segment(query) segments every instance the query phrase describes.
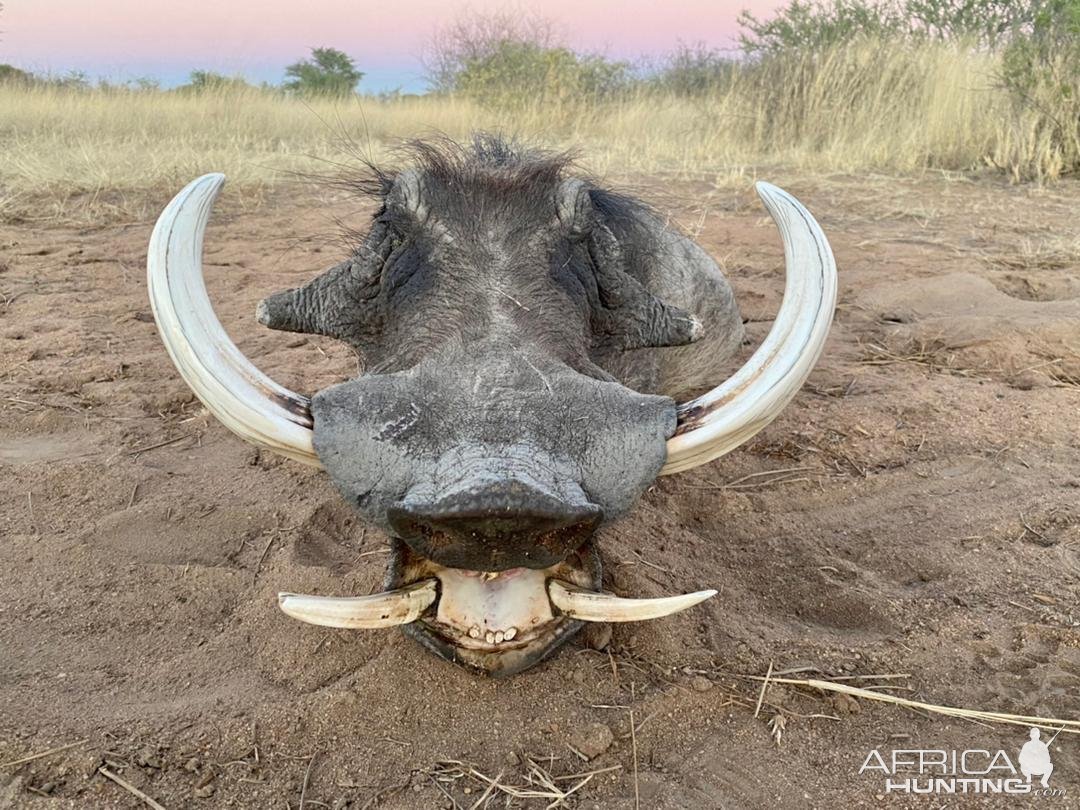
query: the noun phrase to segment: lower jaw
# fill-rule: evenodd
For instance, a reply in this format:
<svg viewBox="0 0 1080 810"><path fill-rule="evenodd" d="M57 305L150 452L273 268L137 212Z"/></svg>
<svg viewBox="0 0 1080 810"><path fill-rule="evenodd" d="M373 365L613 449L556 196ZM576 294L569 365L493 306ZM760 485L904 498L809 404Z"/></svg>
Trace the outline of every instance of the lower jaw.
<svg viewBox="0 0 1080 810"><path fill-rule="evenodd" d="M591 541L587 541L561 563L542 570L517 569L495 575L446 568L418 554L400 539L392 539L392 557L386 580L387 589L396 589L427 578L436 578L439 583L439 595L435 604L418 620L402 627L404 633L441 658L495 678L512 676L539 663L551 655L583 627L584 623L560 614L549 604L546 588L548 579L557 579L591 590L598 590L601 582L601 564ZM496 642L481 627L483 620L471 621L460 617L472 609L478 617L485 613L485 605L463 603L461 590L483 597L487 588L504 591L517 600L534 606L531 618L515 621L521 627L512 639L498 638Z"/></svg>

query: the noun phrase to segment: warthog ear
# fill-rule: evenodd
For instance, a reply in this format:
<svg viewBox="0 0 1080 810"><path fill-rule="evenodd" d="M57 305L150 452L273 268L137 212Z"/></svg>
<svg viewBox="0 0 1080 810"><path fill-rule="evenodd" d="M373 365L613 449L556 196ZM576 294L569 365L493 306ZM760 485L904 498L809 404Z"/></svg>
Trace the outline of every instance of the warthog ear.
<svg viewBox="0 0 1080 810"><path fill-rule="evenodd" d="M416 169L408 169L398 173L390 190L387 194L385 202L388 207L392 207L409 212L419 221L425 221L428 216L428 208L423 196L420 174Z"/></svg>
<svg viewBox="0 0 1080 810"><path fill-rule="evenodd" d="M359 350L363 343L377 334L382 325L377 304L382 267L395 245L391 230L385 221L377 217L365 241L351 258L333 267L303 286L272 295L259 303L256 315L259 322L271 329L324 335L343 340ZM398 174L384 198L384 207L406 212L421 221L427 218L427 210L421 194L419 176L415 170L407 170Z"/></svg>
<svg viewBox="0 0 1080 810"><path fill-rule="evenodd" d="M592 299L591 324L597 348L618 350L686 345L699 339L703 331L701 322L688 311L660 300L645 288L643 268L628 255L643 241L660 246L660 242L651 238L648 229L659 225L643 207L630 200L609 195L603 202L618 200L621 211L615 211L611 205L597 206L597 198L606 193L590 187L580 180L568 179L560 185L556 200L557 214L572 241L582 243L594 271L591 279L586 280Z"/></svg>
<svg viewBox="0 0 1080 810"><path fill-rule="evenodd" d="M377 299L381 269L392 248L392 238L387 225L376 221L363 244L351 258L331 268L301 287L271 295L259 303L256 314L258 321L271 329L324 335L342 340L358 347L365 337L374 333L379 329Z"/></svg>

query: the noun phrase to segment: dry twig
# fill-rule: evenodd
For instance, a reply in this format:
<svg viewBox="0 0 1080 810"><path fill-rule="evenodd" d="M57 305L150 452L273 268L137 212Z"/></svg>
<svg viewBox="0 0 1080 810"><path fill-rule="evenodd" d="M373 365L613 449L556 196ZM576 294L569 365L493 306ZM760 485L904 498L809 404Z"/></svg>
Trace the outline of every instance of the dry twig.
<svg viewBox="0 0 1080 810"><path fill-rule="evenodd" d="M301 789L298 810L304 810L307 789L309 784L310 776L313 764L318 755L318 751L309 758L305 771Z"/></svg>
<svg viewBox="0 0 1080 810"><path fill-rule="evenodd" d="M146 794L113 772L103 766L98 768L98 772L118 785L134 796L138 798L154 810L166 810L163 806Z"/></svg>
<svg viewBox="0 0 1080 810"><path fill-rule="evenodd" d="M128 455L134 455L174 444L187 438L189 438L195 435L194 433L188 433L175 438L171 439L147 446L139 447L132 450L128 451Z"/></svg>
<svg viewBox="0 0 1080 810"><path fill-rule="evenodd" d="M39 759L77 747L84 745L88 742L88 738L29 755L18 759L0 763L0 768L10 767L19 765Z"/></svg>
<svg viewBox="0 0 1080 810"><path fill-rule="evenodd" d="M636 739L636 730L633 709L629 710L630 730L632 749L633 778L635 810L639 810L640 806L639 779L638 772L638 755Z"/></svg>
<svg viewBox="0 0 1080 810"><path fill-rule="evenodd" d="M765 677L762 684L753 716L756 718L759 716L773 669L773 662L770 660L769 666Z"/></svg>

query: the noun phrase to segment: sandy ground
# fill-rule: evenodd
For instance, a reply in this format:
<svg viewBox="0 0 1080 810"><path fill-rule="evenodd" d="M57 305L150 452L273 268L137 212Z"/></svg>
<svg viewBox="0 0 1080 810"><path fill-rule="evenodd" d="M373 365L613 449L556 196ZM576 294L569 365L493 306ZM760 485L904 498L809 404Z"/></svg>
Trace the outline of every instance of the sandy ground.
<svg viewBox="0 0 1080 810"><path fill-rule="evenodd" d="M97 771L101 766L167 807L340 808L540 807L574 787L564 806L581 808L1002 807L1009 799L886 797L881 773L858 773L870 751L910 748L1004 749L1015 759L1027 728L981 725L794 686L771 685L754 712L766 670L850 683L940 704L1063 718L1080 718L1080 352L1080 184L1069 182L1049 191L958 180L776 177L817 213L838 254L842 293L825 357L793 405L749 445L708 466L658 481L631 517L600 535L609 587L642 596L716 586L720 596L676 618L596 632L529 673L504 682L484 680L436 659L396 632L349 633L301 625L275 609L277 590L362 594L378 587L385 562L385 537L356 523L322 474L253 451L208 417L172 369L151 321L142 268L151 222L88 229L36 223L0 224L0 560L0 763L69 744L70 748L25 764L0 766L0 808L140 808L141 800ZM292 190L254 212L222 211L208 239L207 276L221 319L244 351L272 376L298 390L311 391L353 373L355 363L342 345L265 331L252 318L258 298L306 279L342 254L331 217L362 217L348 201L320 202ZM674 216L718 258L731 276L755 342L766 332L783 290L780 239L747 185L673 184ZM1052 745L1058 795L1040 806L1080 808L1080 736L1063 734ZM542 797L509 801L507 791L527 789Z"/></svg>

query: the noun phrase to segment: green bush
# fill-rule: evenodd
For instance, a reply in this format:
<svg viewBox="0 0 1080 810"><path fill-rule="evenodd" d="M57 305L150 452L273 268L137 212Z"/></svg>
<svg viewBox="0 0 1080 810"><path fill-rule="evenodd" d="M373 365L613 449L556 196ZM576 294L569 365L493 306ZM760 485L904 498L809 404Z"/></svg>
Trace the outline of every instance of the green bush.
<svg viewBox="0 0 1080 810"><path fill-rule="evenodd" d="M1080 0L1043 0L1037 3L1031 24L1016 34L1006 48L1003 56L1002 79L1020 107L1037 111L1051 147L1058 151L1065 171L1080 172Z"/></svg>
<svg viewBox="0 0 1080 810"><path fill-rule="evenodd" d="M626 62L609 60L599 55L579 53L568 47L558 37L552 24L546 18L517 10L497 10L483 13L467 12L436 31L426 51L424 60L429 84L438 94L459 94L489 106L512 107L532 106L538 103L591 102L612 96L630 87L634 81L631 65Z"/></svg>
<svg viewBox="0 0 1080 810"><path fill-rule="evenodd" d="M913 34L941 40L967 39L982 45L993 47L1006 43L1017 30L1032 21L1034 4L1031 0L902 0L900 8L909 19L909 28Z"/></svg>
<svg viewBox="0 0 1080 810"><path fill-rule="evenodd" d="M29 86L35 83L35 79L33 75L28 72L15 67L9 64L0 64L0 84L20 86Z"/></svg>
<svg viewBox="0 0 1080 810"><path fill-rule="evenodd" d="M772 18L761 20L746 10L741 13L737 21L744 30L739 37L740 46L748 55L761 56L808 50L824 50L862 37L886 39L900 34L904 27L904 21L897 12L896 4L887 0L827 0L823 3L809 0L790 0L789 4L778 9Z"/></svg>
<svg viewBox="0 0 1080 810"><path fill-rule="evenodd" d="M659 68L653 71L646 81L649 88L682 96L696 96L715 92L729 85L738 68L737 63L719 50L708 48L702 45L692 46L683 45L670 54Z"/></svg>
<svg viewBox="0 0 1080 810"><path fill-rule="evenodd" d="M186 93L218 92L247 89L251 86L241 76L229 76L211 71L201 70L194 70L190 73L188 83L177 88L177 92Z"/></svg>
<svg viewBox="0 0 1080 810"><path fill-rule="evenodd" d="M942 42L973 54L988 53L999 59L1001 81L1012 100L1012 110L1003 109L996 146L984 160L1009 172L1016 179L1043 178L1080 171L1080 0L791 0L765 21L745 12L738 19L744 30L740 40L743 49L752 59L746 70L786 75L788 86L775 91L797 110L800 93L816 84L823 60L844 53L849 44L860 54L865 43L890 42L913 47L921 43ZM891 96L899 106L909 103L905 96L922 81L919 75L909 75L892 80ZM845 92L858 92L858 84L852 84ZM876 70L871 64L858 70ZM834 97L838 106L845 99Z"/></svg>
<svg viewBox="0 0 1080 810"><path fill-rule="evenodd" d="M533 42L505 40L494 45L490 52L464 60L453 82L453 91L483 103L503 106L582 101L602 99L628 87L632 79L629 63L610 61L600 56L579 54L565 47L549 47Z"/></svg>
<svg viewBox="0 0 1080 810"><path fill-rule="evenodd" d="M1033 0L790 0L789 4L778 9L772 19L760 20L745 10L738 19L744 31L740 36L740 46L749 54L760 56L793 50L818 50L848 43L860 38L964 41L987 46L995 46L1009 40L1013 33L1033 20Z"/></svg>
<svg viewBox="0 0 1080 810"><path fill-rule="evenodd" d="M364 73L358 70L352 58L343 52L332 48L313 48L311 59L298 62L288 66L285 72L288 79L283 86L286 91L300 96L329 97L341 98L352 96Z"/></svg>

